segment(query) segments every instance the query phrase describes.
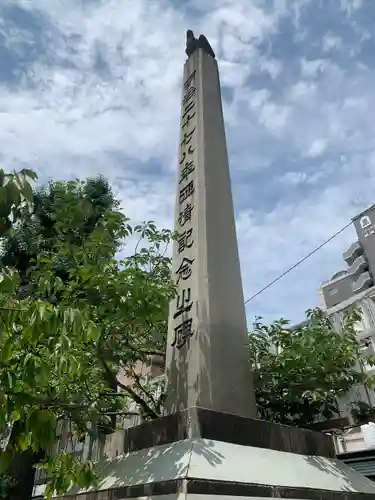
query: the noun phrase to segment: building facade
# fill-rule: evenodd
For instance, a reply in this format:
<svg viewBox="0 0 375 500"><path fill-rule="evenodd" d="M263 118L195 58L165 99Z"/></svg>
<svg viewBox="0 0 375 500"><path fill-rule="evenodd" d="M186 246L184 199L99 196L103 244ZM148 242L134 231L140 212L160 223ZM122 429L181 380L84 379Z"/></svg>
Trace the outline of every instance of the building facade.
<svg viewBox="0 0 375 500"><path fill-rule="evenodd" d="M337 331L342 328L345 314L355 307L361 311L361 318L356 326L357 332L357 336L361 350L368 354L375 355L375 288L374 286L340 303L333 307L325 309ZM336 446L338 453L356 452L369 448L375 447L375 438L369 441L368 437L367 428L356 427L350 430L336 439ZM374 388L361 386L352 389L340 403L340 409L343 416L348 416L352 407L351 404L355 402L362 402L372 407L375 407L375 393ZM375 368L367 365L359 365L360 369L370 374L375 374Z"/></svg>
<svg viewBox="0 0 375 500"><path fill-rule="evenodd" d="M334 274L330 280L322 284L320 291L323 297L326 308L329 309L344 302L349 299L358 295L374 286L375 266L375 204L359 214L352 219L357 235L357 240L351 244L347 250L342 254L346 265L344 269Z"/></svg>
<svg viewBox="0 0 375 500"><path fill-rule="evenodd" d="M353 309L358 309L361 313L361 319L356 328L360 348L368 354L375 355L375 208L375 204L352 219L357 235L357 240L351 244L343 254L343 259L347 265L344 269L334 274L330 280L322 284L319 293L322 305L337 331L342 328L345 314ZM375 425L365 425L352 428L334 437L338 454L363 453L375 448ZM352 402L360 401L375 408L375 388L361 386L354 388L340 403L340 409L343 416L349 416ZM359 368L371 374L375 371L374 367L364 365ZM375 475L375 461L373 466Z"/></svg>

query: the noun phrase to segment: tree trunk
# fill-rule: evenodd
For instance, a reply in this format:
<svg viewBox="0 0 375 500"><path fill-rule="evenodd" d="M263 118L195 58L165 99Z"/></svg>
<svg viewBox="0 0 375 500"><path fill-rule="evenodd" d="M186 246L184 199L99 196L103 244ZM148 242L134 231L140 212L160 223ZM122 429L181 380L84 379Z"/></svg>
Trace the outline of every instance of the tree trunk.
<svg viewBox="0 0 375 500"><path fill-rule="evenodd" d="M34 465L43 459L44 454L41 451L37 453L30 449L28 449L21 453L15 453L10 469L7 472L10 482L10 486L8 489L6 496L6 500L30 500L32 497L33 485L34 487L35 470ZM14 443L16 442L18 433L24 428L24 424L22 421L18 421L13 427L8 445L12 449L14 449Z"/></svg>
<svg viewBox="0 0 375 500"><path fill-rule="evenodd" d="M30 500L32 497L32 493L34 482L35 473L34 464L37 462L38 458L31 450L27 450L20 454L16 454L9 472L11 483L10 489L6 497L6 500Z"/></svg>

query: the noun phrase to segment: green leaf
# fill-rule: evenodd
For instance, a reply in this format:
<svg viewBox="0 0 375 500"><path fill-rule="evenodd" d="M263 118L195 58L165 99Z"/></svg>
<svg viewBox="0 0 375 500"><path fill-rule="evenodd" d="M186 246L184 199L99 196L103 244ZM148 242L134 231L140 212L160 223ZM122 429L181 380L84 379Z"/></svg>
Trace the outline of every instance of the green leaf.
<svg viewBox="0 0 375 500"><path fill-rule="evenodd" d="M11 420L12 422L16 422L20 420L21 418L21 412L17 409L16 409L12 411L11 416Z"/></svg>
<svg viewBox="0 0 375 500"><path fill-rule="evenodd" d="M42 322L45 316L46 309L46 305L43 303L42 302L39 306L39 316L41 320Z"/></svg>
<svg viewBox="0 0 375 500"><path fill-rule="evenodd" d="M29 360L33 357L32 353L27 353L24 359L23 363L24 367L26 366Z"/></svg>
<svg viewBox="0 0 375 500"><path fill-rule="evenodd" d="M33 171L29 169L22 169L21 172L21 174L33 180L34 181L38 179L38 175Z"/></svg>
<svg viewBox="0 0 375 500"><path fill-rule="evenodd" d="M11 373L8 372L7 374L9 389L12 389L13 387L13 378L11 374Z"/></svg>
<svg viewBox="0 0 375 500"><path fill-rule="evenodd" d="M0 453L0 474L2 474L6 472L10 467L13 461L13 457L14 457L13 453L11 450L7 450Z"/></svg>
<svg viewBox="0 0 375 500"><path fill-rule="evenodd" d="M18 451L23 452L28 449L29 449L30 446L32 441L32 437L31 433L24 433L19 436L18 443Z"/></svg>
<svg viewBox="0 0 375 500"><path fill-rule="evenodd" d="M25 197L27 201L32 202L33 200L33 191L31 185L26 181L25 181L22 189L22 193L24 197Z"/></svg>
<svg viewBox="0 0 375 500"><path fill-rule="evenodd" d="M87 336L88 340L97 342L99 340L100 336L100 331L95 324L91 321L88 323L87 332Z"/></svg>
<svg viewBox="0 0 375 500"><path fill-rule="evenodd" d="M15 183L15 182L12 181L7 184L6 184L5 188L7 195L7 199L11 201L11 203L16 205L17 207L21 202L21 194L20 190Z"/></svg>

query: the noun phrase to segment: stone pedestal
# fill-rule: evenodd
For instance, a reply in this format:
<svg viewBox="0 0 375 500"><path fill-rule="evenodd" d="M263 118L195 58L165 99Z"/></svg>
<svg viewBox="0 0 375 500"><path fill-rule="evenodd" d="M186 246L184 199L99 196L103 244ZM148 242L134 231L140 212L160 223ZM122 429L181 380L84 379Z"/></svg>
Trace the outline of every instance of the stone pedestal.
<svg viewBox="0 0 375 500"><path fill-rule="evenodd" d="M100 465L102 479L96 491L71 493L69 497L73 500L170 499L193 499L200 500L204 498L240 499L276 497L294 499L323 500L375 500L375 484L335 458L332 440L328 436L310 431L198 408L192 408L125 431L123 452L119 456L103 461Z"/></svg>

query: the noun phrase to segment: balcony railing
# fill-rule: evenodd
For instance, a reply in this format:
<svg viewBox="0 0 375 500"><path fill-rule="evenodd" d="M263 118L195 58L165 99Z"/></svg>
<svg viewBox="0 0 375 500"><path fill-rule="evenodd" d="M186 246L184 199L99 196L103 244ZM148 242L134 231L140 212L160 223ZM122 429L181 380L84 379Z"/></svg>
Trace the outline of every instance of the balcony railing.
<svg viewBox="0 0 375 500"><path fill-rule="evenodd" d="M354 261L348 269L348 274L350 274L353 276L353 280L362 273L368 269L368 263L364 255L359 255Z"/></svg>
<svg viewBox="0 0 375 500"><path fill-rule="evenodd" d="M353 263L356 258L363 253L363 249L361 245L358 240L353 243L352 243L348 249L348 250L343 253L343 257L349 266Z"/></svg>
<svg viewBox="0 0 375 500"><path fill-rule="evenodd" d="M352 289L354 293L359 293L363 291L373 285L373 281L371 276L368 272L364 272L364 273L360 275L358 279L354 282L352 284Z"/></svg>

